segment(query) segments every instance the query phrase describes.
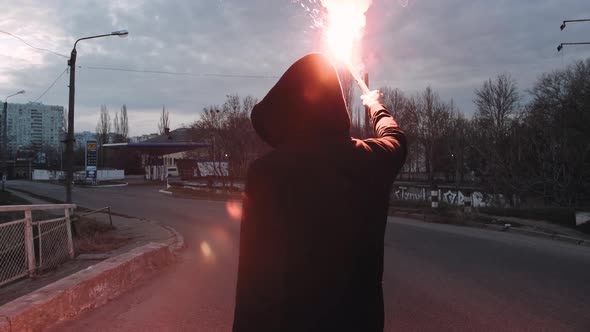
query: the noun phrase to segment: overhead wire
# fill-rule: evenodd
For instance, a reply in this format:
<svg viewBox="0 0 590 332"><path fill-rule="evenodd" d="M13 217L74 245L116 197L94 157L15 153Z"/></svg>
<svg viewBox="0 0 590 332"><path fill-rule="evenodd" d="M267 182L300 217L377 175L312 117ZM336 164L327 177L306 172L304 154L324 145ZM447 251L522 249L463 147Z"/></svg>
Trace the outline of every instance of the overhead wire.
<svg viewBox="0 0 590 332"><path fill-rule="evenodd" d="M124 68L104 67L86 66L85 68L93 70L101 70L127 72L142 73L154 74L173 75L180 76L203 77L239 78L268 79L275 79L279 78L278 76L264 75L245 75L223 74L218 74L204 73L198 74L156 70L141 70ZM46 52L68 59L68 56L48 49L35 46L18 36L6 31L0 30L0 33L8 35L20 41L33 49ZM57 82L64 75L68 69L68 67L66 67L51 84L34 102L36 102L46 95Z"/></svg>
<svg viewBox="0 0 590 332"><path fill-rule="evenodd" d="M33 101L36 102L44 96L57 82L66 72L68 69L68 67L67 66L64 70L53 82L38 98Z"/></svg>
<svg viewBox="0 0 590 332"><path fill-rule="evenodd" d="M215 77L238 78L253 78L270 79L274 79L278 78L277 76L263 75L245 75L223 74L216 74L204 73L200 74L176 72L156 70L140 70L123 68L103 67L86 66L85 68L93 70L101 70L116 71L127 72L144 73L157 74L174 75L181 76L204 77Z"/></svg>
<svg viewBox="0 0 590 332"><path fill-rule="evenodd" d="M29 43L20 37L8 32L1 30L0 29L0 33L3 33L9 35L18 40L22 42L28 46L34 49L51 53L55 55L68 59L70 58L66 55L55 52L51 50L34 46Z"/></svg>
<svg viewBox="0 0 590 332"><path fill-rule="evenodd" d="M96 70L121 71L126 72L147 73L154 74L162 74L183 76L204 77L217 77L240 78L253 78L274 79L279 77L274 76L264 75L242 75L220 74L204 74L182 73L165 71L153 70L138 70L121 68L103 67L94 67L90 66L84 67L80 66L78 67ZM70 67L66 67L43 93L33 101L36 102L46 95L48 91L52 88L67 71Z"/></svg>

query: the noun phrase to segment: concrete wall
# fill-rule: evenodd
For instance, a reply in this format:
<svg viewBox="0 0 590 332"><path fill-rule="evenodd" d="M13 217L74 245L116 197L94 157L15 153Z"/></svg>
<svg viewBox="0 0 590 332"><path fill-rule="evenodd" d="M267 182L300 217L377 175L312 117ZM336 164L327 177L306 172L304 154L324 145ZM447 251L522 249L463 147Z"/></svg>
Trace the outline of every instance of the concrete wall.
<svg viewBox="0 0 590 332"><path fill-rule="evenodd" d="M41 181L56 180L61 180L65 179L65 172L63 171L41 170L43 169L35 169L33 170L32 179L35 180Z"/></svg>
<svg viewBox="0 0 590 332"><path fill-rule="evenodd" d="M577 212L576 215L576 226L580 226L590 222L590 212Z"/></svg>
<svg viewBox="0 0 590 332"><path fill-rule="evenodd" d="M116 180L124 180L125 178L125 174L124 170L98 170L97 176L97 180L99 181Z"/></svg>
<svg viewBox="0 0 590 332"><path fill-rule="evenodd" d="M505 205L505 201L501 195L491 195L487 193L469 188L461 188L441 187L434 189L427 186L413 185L410 184L406 185L394 185L391 198L392 200L415 201L431 201L431 192L434 190L438 192L439 201L452 205L463 206L467 198L470 197L473 207L479 207L498 206Z"/></svg>
<svg viewBox="0 0 590 332"><path fill-rule="evenodd" d="M43 181L56 180L65 180L65 172L63 171L42 170L38 169L33 169L33 180ZM125 180L125 174L124 170L98 170L97 175L97 181L120 180ZM85 172L76 172L75 179L82 178L85 176Z"/></svg>

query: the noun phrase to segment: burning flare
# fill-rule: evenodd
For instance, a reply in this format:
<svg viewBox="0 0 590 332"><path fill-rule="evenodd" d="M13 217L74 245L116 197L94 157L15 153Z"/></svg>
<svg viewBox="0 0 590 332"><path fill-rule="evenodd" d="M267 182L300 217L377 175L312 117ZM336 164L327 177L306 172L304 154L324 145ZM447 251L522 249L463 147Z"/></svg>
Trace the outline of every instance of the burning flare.
<svg viewBox="0 0 590 332"><path fill-rule="evenodd" d="M353 64L355 45L359 42L362 37L363 29L366 24L366 19L365 15L373 0L321 0L323 6L327 9L328 15L328 25L325 31L327 42L334 57L346 65L364 93L368 93L369 89L361 78L358 72L354 69Z"/></svg>

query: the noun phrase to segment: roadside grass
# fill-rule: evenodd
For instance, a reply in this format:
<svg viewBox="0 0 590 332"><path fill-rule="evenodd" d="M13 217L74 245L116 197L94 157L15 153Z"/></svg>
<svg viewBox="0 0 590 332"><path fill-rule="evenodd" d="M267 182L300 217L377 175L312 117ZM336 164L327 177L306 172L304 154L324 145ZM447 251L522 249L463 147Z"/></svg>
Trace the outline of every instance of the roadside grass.
<svg viewBox="0 0 590 332"><path fill-rule="evenodd" d="M511 217L534 220L541 220L545 221L589 234L590 234L590 223L580 226L576 226L576 209L572 208L554 207L528 208L493 208L487 207L485 208L480 208L479 211L486 214L505 217ZM581 209L589 212L590 208L586 207Z"/></svg>
<svg viewBox="0 0 590 332"><path fill-rule="evenodd" d="M479 208L479 212L491 215L507 217L513 217L525 219L540 220L544 220L556 224L569 227L575 227L575 209L571 208L550 207L538 208L505 208L483 207L485 208Z"/></svg>
<svg viewBox="0 0 590 332"><path fill-rule="evenodd" d="M11 193L7 191L0 191L0 205L29 205L30 202ZM23 212L2 212L0 215L0 223L3 223L18 220L24 218Z"/></svg>
<svg viewBox="0 0 590 332"><path fill-rule="evenodd" d="M203 188L196 188L176 187L172 187L167 190L173 193L173 194L181 197L199 199L220 201L235 200L242 200L242 192L230 191L221 189Z"/></svg>
<svg viewBox="0 0 590 332"><path fill-rule="evenodd" d="M32 203L27 200L11 193L7 191L0 191L0 205L29 205ZM10 222L26 218L24 217L24 212L20 211L18 212L0 212L0 223ZM55 218L55 215L49 212L45 211L33 211L32 216L34 221Z"/></svg>
<svg viewBox="0 0 590 332"><path fill-rule="evenodd" d="M463 207L459 207L440 202L438 210L431 208L431 202L423 201L406 201L394 200L390 201L389 215L395 216L417 218L430 222L469 226L481 226L485 224L504 224L497 220L503 217L509 217L537 221L541 224L545 222L590 234L590 224L580 226L576 226L575 219L575 209L569 208L550 207L546 208L493 208L489 207L481 208L473 208L471 213L465 213ZM530 222L520 222L512 220L509 222L511 227L516 228L527 226L531 226Z"/></svg>
<svg viewBox="0 0 590 332"><path fill-rule="evenodd" d="M102 186L111 185L120 185L127 184L127 182L121 181L110 180L106 181L97 181L96 185L94 185L91 183L81 182L83 183L76 183L75 186L79 187L90 188L94 188Z"/></svg>
<svg viewBox="0 0 590 332"><path fill-rule="evenodd" d="M36 194L32 192L24 190L13 188L10 189L12 190L23 193L34 198L42 200L48 203L49 204L62 204L65 202L64 201L57 199L41 195ZM29 204L31 203L26 203Z"/></svg>
<svg viewBox="0 0 590 332"><path fill-rule="evenodd" d="M479 225L492 222L493 218L489 218L485 216L480 215L475 211L472 213L465 213L462 208L450 205L443 202L439 202L439 206L436 210L431 207L431 202L427 201L413 201L391 200L389 207L389 215L402 217L407 216L415 218L418 217L423 220L428 222L448 224L467 226Z"/></svg>
<svg viewBox="0 0 590 332"><path fill-rule="evenodd" d="M108 252L119 248L127 244L132 239L127 237L123 237L117 234L115 227L111 227L108 223L91 218L86 217L72 216L72 220L74 243L75 251L77 254L100 253Z"/></svg>

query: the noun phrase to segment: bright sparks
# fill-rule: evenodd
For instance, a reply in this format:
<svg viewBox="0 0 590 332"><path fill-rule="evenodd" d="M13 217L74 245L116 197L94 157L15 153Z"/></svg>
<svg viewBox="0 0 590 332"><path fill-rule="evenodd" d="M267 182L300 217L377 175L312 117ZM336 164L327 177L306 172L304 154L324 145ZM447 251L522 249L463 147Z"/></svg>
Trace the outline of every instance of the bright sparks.
<svg viewBox="0 0 590 332"><path fill-rule="evenodd" d="M372 0L321 0L323 6L327 9L328 15L328 25L325 29L326 38L333 56L344 63L349 65L353 64L355 52L355 45L360 41L366 22L365 14L370 6Z"/></svg>

